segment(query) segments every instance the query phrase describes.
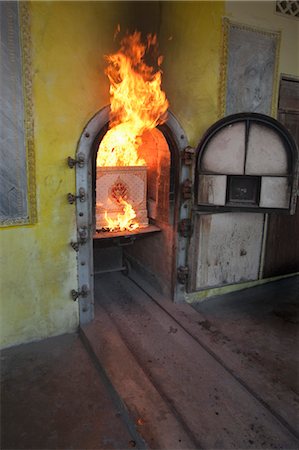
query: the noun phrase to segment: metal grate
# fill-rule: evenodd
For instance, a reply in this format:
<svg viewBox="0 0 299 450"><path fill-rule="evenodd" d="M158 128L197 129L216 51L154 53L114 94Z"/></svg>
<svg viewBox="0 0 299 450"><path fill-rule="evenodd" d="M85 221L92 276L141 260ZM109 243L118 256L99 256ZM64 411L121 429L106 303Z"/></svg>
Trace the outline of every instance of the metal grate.
<svg viewBox="0 0 299 450"><path fill-rule="evenodd" d="M285 15L291 16L297 18L299 18L299 1L297 0L279 0L281 1L276 1L276 12Z"/></svg>

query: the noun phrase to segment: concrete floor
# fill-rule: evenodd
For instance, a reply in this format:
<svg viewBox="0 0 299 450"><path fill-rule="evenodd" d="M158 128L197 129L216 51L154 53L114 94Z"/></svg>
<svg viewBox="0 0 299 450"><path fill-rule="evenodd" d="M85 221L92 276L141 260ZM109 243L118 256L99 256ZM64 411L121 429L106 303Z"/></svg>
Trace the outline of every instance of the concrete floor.
<svg viewBox="0 0 299 450"><path fill-rule="evenodd" d="M235 312L235 322L229 320L220 327L221 313L215 314L219 321L213 323L213 307L209 311L208 319L200 309L205 307L204 302L194 308L189 305L174 305L143 284L147 293L127 278L119 274L111 274L96 278L97 310L95 322L84 330L91 343L94 351L102 362L115 387L126 403L135 420L143 419L139 431L151 448L183 449L188 448L224 449L299 448L298 433L298 382L294 360L297 355L297 327L292 322L292 331L285 331L280 323L281 318L276 315L278 322L260 311L265 308L263 298L269 305L273 296L276 311L282 311L284 301L289 304L298 302L298 277L246 291L246 303L252 299L251 315L239 325L244 316L244 307L240 309L239 318L237 302L245 298L245 291L232 295L231 307ZM283 357L285 361L278 366L272 360L280 351L285 352L286 344L289 350ZM252 340L248 337L247 346L243 349L240 328L246 336L251 336L254 324L255 334ZM259 330L261 343L268 336L268 345L256 347ZM283 375L273 372L273 368L286 366ZM281 347L278 338L270 346L271 338L281 335ZM284 295L279 302L276 293L279 289ZM254 359L251 354L259 351L259 356ZM226 303L230 296L217 301ZM257 323L255 317L259 317L261 322ZM230 307L225 315L230 315ZM270 333L271 327L277 330ZM215 301L211 298L206 303ZM286 334L288 339L285 345Z"/></svg>
<svg viewBox="0 0 299 450"><path fill-rule="evenodd" d="M19 346L2 351L1 359L1 449L124 449L136 446L134 431L122 404L118 400L103 374L98 371L77 334L61 336L34 343Z"/></svg>
<svg viewBox="0 0 299 450"><path fill-rule="evenodd" d="M253 380L249 381L251 385L256 384L255 391L263 391L263 397L268 402L295 428L298 424L298 417L294 413L298 407L299 377L299 277L292 277L250 289L206 300L192 306L205 318L200 326L210 331L215 341L222 341L224 346L228 347L230 351L238 356L243 367L239 372L244 379L244 372L250 370L254 371ZM261 386L257 385L257 373L261 378ZM266 397L265 389L270 390Z"/></svg>
<svg viewBox="0 0 299 450"><path fill-rule="evenodd" d="M72 449L141 448L164 449L299 449L298 428L298 316L298 277L294 277L241 292L207 300L196 305L175 305L158 295L150 286L146 286L147 293L126 277L116 273L96 278L96 319L77 335L60 337L7 350L2 353L3 384L2 391L2 449Z"/></svg>

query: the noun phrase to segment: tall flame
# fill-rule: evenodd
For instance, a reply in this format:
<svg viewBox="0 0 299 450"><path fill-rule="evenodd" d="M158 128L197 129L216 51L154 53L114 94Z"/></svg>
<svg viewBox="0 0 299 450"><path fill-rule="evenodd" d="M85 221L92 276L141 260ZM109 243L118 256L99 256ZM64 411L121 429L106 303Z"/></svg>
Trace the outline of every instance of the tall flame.
<svg viewBox="0 0 299 450"><path fill-rule="evenodd" d="M118 52L107 57L108 65L106 72L110 81L110 97L111 103L110 128L102 140L98 149L97 166L134 166L145 165L145 161L138 157L138 148L141 143L141 137L144 131L152 129L165 121L168 104L165 93L161 89L161 69L162 57L157 54L157 35L148 35L146 43L141 43L141 32L135 32L131 35L125 36L121 42L121 47ZM145 59L150 54L156 61L157 69L146 64Z"/></svg>

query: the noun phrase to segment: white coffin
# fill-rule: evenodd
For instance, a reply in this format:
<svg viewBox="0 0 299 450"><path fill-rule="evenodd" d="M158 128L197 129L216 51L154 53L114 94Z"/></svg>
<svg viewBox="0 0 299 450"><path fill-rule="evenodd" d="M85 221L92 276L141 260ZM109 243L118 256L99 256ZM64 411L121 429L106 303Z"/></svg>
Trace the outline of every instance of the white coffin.
<svg viewBox="0 0 299 450"><path fill-rule="evenodd" d="M96 228L100 229L107 226L107 222L105 218L105 210L111 219L117 219L118 214L123 213L123 206L117 201L120 196L126 201L132 205L137 215L135 220L138 221L141 227L145 227L148 225L147 206L147 166L131 166L129 167L97 167L96 186Z"/></svg>

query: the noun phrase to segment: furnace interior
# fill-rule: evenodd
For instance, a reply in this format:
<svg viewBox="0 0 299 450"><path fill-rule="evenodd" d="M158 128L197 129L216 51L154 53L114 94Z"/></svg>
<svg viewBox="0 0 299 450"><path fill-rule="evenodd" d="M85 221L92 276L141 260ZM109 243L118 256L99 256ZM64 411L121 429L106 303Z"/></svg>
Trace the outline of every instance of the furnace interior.
<svg viewBox="0 0 299 450"><path fill-rule="evenodd" d="M147 206L149 225L155 225L150 233L147 229L138 230L138 232L128 232L123 236L117 236L109 237L109 232L106 233L104 238L99 236L96 230L96 212L95 204L97 183L96 178L96 158L99 145L108 128L108 123L99 133L93 144L93 191L94 271L95 275L102 273L121 270L127 273L131 277L140 280L144 279L162 293L172 299L174 290L175 256L176 248L175 244L177 216L176 212L178 208L177 191L179 173L176 147L169 128L165 124L147 132L142 136L142 144L139 149L139 156L146 161L147 171Z"/></svg>

